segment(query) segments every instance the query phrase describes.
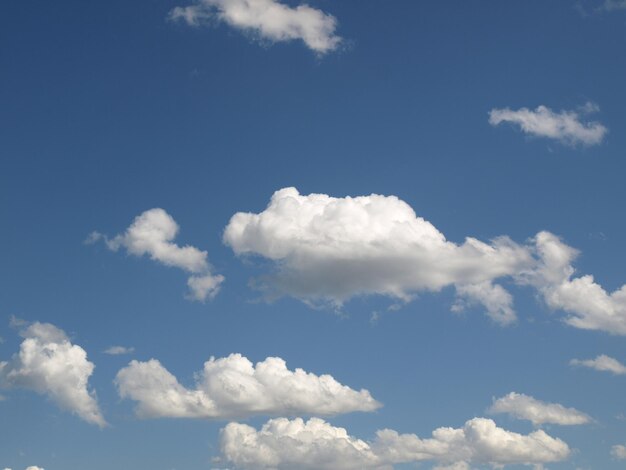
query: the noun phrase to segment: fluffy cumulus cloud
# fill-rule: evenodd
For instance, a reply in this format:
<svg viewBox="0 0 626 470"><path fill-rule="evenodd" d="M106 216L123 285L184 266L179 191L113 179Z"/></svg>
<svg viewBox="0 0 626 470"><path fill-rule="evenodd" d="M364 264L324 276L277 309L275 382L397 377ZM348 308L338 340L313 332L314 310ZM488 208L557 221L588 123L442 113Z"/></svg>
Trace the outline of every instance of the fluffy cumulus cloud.
<svg viewBox="0 0 626 470"><path fill-rule="evenodd" d="M175 220L164 210L160 208L156 208L145 211L135 218L133 222L124 233L118 235L111 239L97 232L93 232L86 241L92 243L103 238L108 248L114 251L124 248L132 255L137 256L149 255L151 259L167 266L177 267L193 274L188 278L188 285L190 289L189 298L200 301L204 301L215 296L218 292L223 281L223 276L212 274L210 265L207 260L207 252L188 245L182 247L173 242L179 231L179 227Z"/></svg>
<svg viewBox="0 0 626 470"><path fill-rule="evenodd" d="M626 375L626 366L618 361L618 360L606 355L600 355L593 359L584 360L574 359L570 361L570 365L575 366L588 367L599 371L610 372L616 375Z"/></svg>
<svg viewBox="0 0 626 470"><path fill-rule="evenodd" d="M137 402L136 412L138 416L146 418L166 417L217 418L248 417L252 415L307 414L330 415L358 411L372 411L382 406L365 390L356 391L338 382L330 375L318 376L300 369L290 371L282 358L271 357L255 365L240 354L232 354L226 358L212 358L204 364L204 369L196 375L196 387L189 389L180 384L176 378L155 359L144 362L133 361L117 374L116 381L120 396Z"/></svg>
<svg viewBox="0 0 626 470"><path fill-rule="evenodd" d="M534 239L536 253L539 259L536 267L522 276L522 281L531 284L539 290L548 306L554 309L559 309L569 313L565 321L572 326L583 329L606 331L613 334L626 335L626 285L609 294L600 284L596 283L592 275L585 275L578 277L574 277L575 270L572 263L578 254L576 250L562 242L558 237L548 232L540 232Z"/></svg>
<svg viewBox="0 0 626 470"><path fill-rule="evenodd" d="M400 434L389 429L378 431L374 441L366 442L349 435L345 429L333 426L317 418L312 418L306 422L299 418L292 420L280 418L269 421L259 430L245 424L229 423L221 432L221 450L225 460L239 468L262 469L314 468L319 469L372 469L393 468L394 464L434 461L441 469L468 469L470 464L488 464L499 466L511 464L534 465L565 460L571 453L566 443L539 430L526 435L511 432L498 427L491 419L475 418L466 422L462 428L439 428L434 431L431 438L422 439L413 434Z"/></svg>
<svg viewBox="0 0 626 470"><path fill-rule="evenodd" d="M618 460L626 460L626 446L622 445L613 445L611 449L611 456L614 458Z"/></svg>
<svg viewBox="0 0 626 470"><path fill-rule="evenodd" d="M88 389L88 380L94 369L94 364L87 360L87 355L84 349L77 345L72 344L64 332L51 324L36 322L24 329L21 334L24 339L17 354L8 362L0 362L0 385L7 387L25 388L48 396L61 408L72 412L87 422L101 426L107 425L100 411L94 392Z"/></svg>
<svg viewBox="0 0 626 470"><path fill-rule="evenodd" d="M302 40L306 46L318 54L324 54L337 48L341 42L341 38L336 35L337 21L333 16L304 4L294 7L287 5L276 0L196 0L194 4L187 6L174 8L170 13L170 19L183 21L192 26L198 26L216 20L221 21L234 28L250 34L262 40L273 42L297 40Z"/></svg>
<svg viewBox="0 0 626 470"><path fill-rule="evenodd" d="M566 111L556 112L545 106L539 106L534 110L523 108L514 111L508 108L498 109L492 109L489 114L489 123L494 126L504 123L517 124L524 133L534 136L548 138L570 145L595 145L601 143L608 131L601 123L594 121L583 121L582 115L596 112L600 109L592 103L588 103L578 111Z"/></svg>
<svg viewBox="0 0 626 470"><path fill-rule="evenodd" d="M418 216L408 204L394 196L377 195L337 198L322 194L301 195L295 188L284 188L274 193L266 209L259 213L235 213L224 231L224 241L239 256L259 256L274 262L274 271L255 280L255 284L270 298L289 294L306 302L329 302L336 307L357 295L380 294L407 301L420 291L438 291L447 286L454 286L458 296L452 310L460 310L471 304L481 304L493 320L501 324L511 324L516 318L511 294L495 280L506 278L517 284L535 287L549 306L570 313L564 321L578 328L601 330L616 334L626 334L626 286L609 294L589 275L576 277L572 264L578 252L549 232L540 232L526 244L520 245L503 236L486 243L469 236L462 244L451 242L429 222Z"/></svg>
<svg viewBox="0 0 626 470"><path fill-rule="evenodd" d="M259 280L259 285L270 295L290 295L308 301L329 301L338 305L352 297L363 294L382 294L408 301L414 293L425 290L438 291L447 286L456 286L459 296L468 301L482 303L493 319L501 323L509 323L514 320L510 295L500 286L491 284L495 278L511 275L531 265L532 258L527 250L503 236L487 243L468 237L462 245L451 242L429 222L418 216L408 204L394 196L377 195L337 198L322 194L301 195L295 188L286 188L275 192L268 206L262 213L236 213L224 231L224 241L239 255L259 255L276 262L276 272Z"/></svg>
<svg viewBox="0 0 626 470"><path fill-rule="evenodd" d="M543 402L527 395L512 392L507 395L494 401L489 410L492 414L504 413L508 414L516 418L531 421L536 427L545 424L570 425L579 425L589 423L591 420L589 416L573 408L567 408L559 404Z"/></svg>

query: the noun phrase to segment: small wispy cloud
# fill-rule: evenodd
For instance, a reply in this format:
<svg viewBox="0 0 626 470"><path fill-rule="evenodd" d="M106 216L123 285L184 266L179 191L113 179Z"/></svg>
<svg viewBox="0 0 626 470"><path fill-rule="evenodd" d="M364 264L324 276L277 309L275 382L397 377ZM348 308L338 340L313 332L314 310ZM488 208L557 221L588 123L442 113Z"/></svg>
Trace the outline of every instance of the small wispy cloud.
<svg viewBox="0 0 626 470"><path fill-rule="evenodd" d="M596 145L602 142L608 131L607 127L596 121L585 121L582 117L599 111L599 107L593 103L589 102L576 110L564 110L557 112L545 106L541 105L533 110L524 107L517 110L513 110L509 108L494 108L489 113L489 123L493 126L497 126L504 122L519 126L522 132L534 136L552 139L567 145Z"/></svg>
<svg viewBox="0 0 626 470"><path fill-rule="evenodd" d="M199 26L209 23L213 20L221 21L236 29L254 36L264 41L277 42L296 40L302 40L308 48L321 55L336 49L341 42L341 38L335 33L337 26L337 19L329 14L304 4L294 7L286 5L276 0L196 0L192 5L175 7L169 14L170 19L184 22L191 26Z"/></svg>
<svg viewBox="0 0 626 470"><path fill-rule="evenodd" d="M121 355L132 354L135 350L135 348L133 347L116 346L112 346L103 351L105 354L112 355Z"/></svg>
<svg viewBox="0 0 626 470"><path fill-rule="evenodd" d="M606 355L600 355L593 359L584 360L574 359L570 361L570 365L575 366L580 366L594 369L598 371L610 372L615 375L626 375L626 366L618 361L618 360Z"/></svg>

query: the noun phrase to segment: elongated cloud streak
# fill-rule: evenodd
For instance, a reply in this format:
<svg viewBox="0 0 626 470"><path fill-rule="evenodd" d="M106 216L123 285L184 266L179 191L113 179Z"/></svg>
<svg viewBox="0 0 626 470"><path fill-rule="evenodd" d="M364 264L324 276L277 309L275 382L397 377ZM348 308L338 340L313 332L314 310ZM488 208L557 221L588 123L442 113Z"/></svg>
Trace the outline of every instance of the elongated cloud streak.
<svg viewBox="0 0 626 470"><path fill-rule="evenodd" d="M151 259L167 266L177 267L193 274L187 281L190 291L189 297L193 300L202 301L213 297L218 293L224 277L220 275L213 275L207 259L207 252L188 245L181 247L173 242L179 231L179 226L171 216L163 209L155 208L144 212L136 218L124 233L118 235L111 239L97 232L93 232L86 241L91 244L102 238L110 250L117 251L123 247L131 254L135 256L149 255Z"/></svg>
<svg viewBox="0 0 626 470"><path fill-rule="evenodd" d="M107 425L98 406L94 392L88 389L88 380L94 369L94 364L88 361L86 351L79 346L72 344L64 332L51 324L36 322L20 332L24 339L17 354L8 362L0 362L0 386L28 389L48 396L61 408L72 412L87 422L101 426Z"/></svg>
<svg viewBox="0 0 626 470"><path fill-rule="evenodd" d="M295 7L291 7L276 0L197 0L193 5L174 8L170 13L170 18L174 20L181 20L192 26L198 26L216 19L244 32L251 33L260 39L272 42L278 42L296 40L301 40L312 50L318 54L324 54L337 48L341 41L340 37L336 35L337 20L332 16L305 4Z"/></svg>
<svg viewBox="0 0 626 470"><path fill-rule="evenodd" d="M246 358L237 353L224 358L211 359L205 363L203 371L196 375L197 383L194 389L187 389L155 359L145 362L133 361L117 374L116 381L121 397L137 401L136 411L138 416L146 418L169 417L204 418L218 419L256 415L305 414L332 415L357 411L373 411L381 406L366 390L356 391L338 382L330 375L318 376L300 369L288 370L284 359L271 357L254 365Z"/></svg>
<svg viewBox="0 0 626 470"><path fill-rule="evenodd" d="M538 106L534 111L524 107L518 110L512 110L508 108L500 109L492 109L489 114L489 122L493 127L505 122L518 125L523 132L534 136L548 138L570 145L595 145L601 143L608 131L606 127L596 121L582 122L580 113L576 111L567 111L555 112L545 106ZM583 114L599 111L599 107L591 103L587 103L582 109Z"/></svg>
<svg viewBox="0 0 626 470"><path fill-rule="evenodd" d="M567 408L562 405L554 403L547 403L527 395L512 392L507 395L494 401L488 412L493 414L506 413L518 419L529 420L536 426L546 424L569 425L579 425L589 423L591 420L589 416L573 408Z"/></svg>
<svg viewBox="0 0 626 470"><path fill-rule="evenodd" d="M580 366L594 369L598 371L610 372L616 375L626 375L626 366L615 359L606 355L598 355L595 359L583 360L574 359L570 361L570 365L575 366Z"/></svg>
<svg viewBox="0 0 626 470"><path fill-rule="evenodd" d="M268 421L260 430L244 424L230 423L221 431L221 449L225 459L240 469L289 469L293 468L312 469L389 469L395 464L432 461L449 466L446 468L467 469L469 463L486 464L497 466L512 464L532 465L565 460L571 454L567 443L550 436L541 430L524 435L508 431L498 427L491 419L475 418L466 422L462 428L439 428L434 431L431 438L421 439L413 434L400 434L389 429L378 431L375 441L367 442L350 436L345 429L333 426L317 418L312 418L306 422L299 418L292 420L281 418Z"/></svg>

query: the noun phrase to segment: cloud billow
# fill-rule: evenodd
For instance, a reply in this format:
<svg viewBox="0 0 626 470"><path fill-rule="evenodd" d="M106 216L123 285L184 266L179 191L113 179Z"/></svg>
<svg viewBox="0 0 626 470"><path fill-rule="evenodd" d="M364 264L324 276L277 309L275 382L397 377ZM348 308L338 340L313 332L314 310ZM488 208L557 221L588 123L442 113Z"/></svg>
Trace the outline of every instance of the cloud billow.
<svg viewBox="0 0 626 470"><path fill-rule="evenodd" d="M543 230L525 244L519 244L504 236L485 242L469 236L460 244L449 241L434 225L418 216L407 203L394 196L375 195L337 198L322 194L301 195L296 188L285 188L275 192L266 208L259 213L235 213L225 229L223 240L239 256L257 256L273 261L274 269L254 281L254 285L263 291L268 298L291 296L308 303L329 303L337 308L353 297L365 295L382 295L408 302L418 293L424 291L436 292L453 285L458 296L452 310L458 311L471 304L481 304L495 322L506 326L516 321L512 296L497 280L508 279L515 284L535 288L549 307L568 312L565 322L577 328L605 331L613 334L626 335L626 286L608 294L590 275L575 277L574 261L578 252L552 233Z"/></svg>
<svg viewBox="0 0 626 470"><path fill-rule="evenodd" d="M276 357L270 357L255 365L240 354L232 354L224 358L212 358L204 364L204 369L195 375L197 383L194 388L185 388L156 358L145 362L134 361L117 373L116 382L120 396L137 402L136 413L140 418L199 418L212 419L239 418L257 415L297 415L301 414L334 415L358 411L374 411L382 405L374 399L367 390L357 391L339 383L330 375L318 376L300 369L293 371L288 369L284 360Z"/></svg>
<svg viewBox="0 0 626 470"><path fill-rule="evenodd" d="M88 389L88 381L94 370L94 364L87 360L87 354L83 348L71 343L65 332L51 324L35 322L19 333L24 339L20 346L20 350L9 362L0 362L0 386L11 388L21 388L31 390L47 396L61 408L75 414L89 423L104 427L106 423L99 408L95 393Z"/></svg>
<svg viewBox="0 0 626 470"><path fill-rule="evenodd" d="M567 408L560 404L554 403L547 403L527 395L513 392L494 401L488 411L493 414L506 413L518 419L531 421L536 426L540 426L546 424L552 424L569 426L587 424L591 422L591 418L587 415L573 408Z"/></svg>

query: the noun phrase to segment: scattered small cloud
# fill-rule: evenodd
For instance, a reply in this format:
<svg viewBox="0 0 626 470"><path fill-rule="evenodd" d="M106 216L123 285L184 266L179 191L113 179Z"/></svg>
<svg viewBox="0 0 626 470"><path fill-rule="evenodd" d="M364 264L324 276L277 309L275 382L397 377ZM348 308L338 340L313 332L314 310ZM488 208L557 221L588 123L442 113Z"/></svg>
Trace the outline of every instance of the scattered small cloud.
<svg viewBox="0 0 626 470"><path fill-rule="evenodd" d="M221 21L232 27L260 40L273 43L296 40L302 40L306 46L317 54L322 55L334 50L339 46L342 40L336 33L337 21L335 17L322 11L303 4L293 7L276 0L196 0L192 5L175 7L169 14L170 20L181 21L191 26L199 26L209 24L213 21Z"/></svg>
<svg viewBox="0 0 626 470"><path fill-rule="evenodd" d="M626 460L626 446L622 445L613 445L611 449L611 455L614 459L621 460Z"/></svg>
<svg viewBox="0 0 626 470"><path fill-rule="evenodd" d="M94 369L94 364L88 361L86 351L78 345L72 344L64 331L48 323L34 322L19 333L24 339L21 344L19 353L15 354L10 361L0 362L0 386L7 388L21 388L31 390L49 397L62 409L70 411L89 423L104 427L106 423L102 415L94 392L88 389L88 380Z"/></svg>
<svg viewBox="0 0 626 470"><path fill-rule="evenodd" d="M97 232L92 232L87 239L90 244L103 240L108 248L113 251L117 251L121 248L125 248L131 255L138 256L149 255L151 259L167 266L176 267L191 273L187 283L190 290L189 299L203 302L214 297L219 292L224 276L212 274L212 268L207 260L208 253L188 245L181 247L173 242L179 231L179 227L175 220L164 210L160 208L154 208L146 211L137 217L124 233L116 236L111 239Z"/></svg>
<svg viewBox="0 0 626 470"><path fill-rule="evenodd" d="M582 120L582 116L598 112L600 107L593 103L587 103L577 110L564 111L556 112L547 107L542 105L533 110L526 108L515 110L509 108L493 109L489 112L489 123L494 127L504 122L518 125L524 133L534 136L552 139L568 145L596 145L602 142L608 131L606 127L599 122Z"/></svg>
<svg viewBox="0 0 626 470"><path fill-rule="evenodd" d="M570 361L570 365L591 368L600 371L610 372L615 375L626 375L626 366L618 361L618 360L606 355L600 355L593 359L584 360L574 359Z"/></svg>
<svg viewBox="0 0 626 470"><path fill-rule="evenodd" d="M588 415L573 408L567 408L560 404L543 402L527 395L512 392L507 395L494 401L488 412L494 414L506 413L516 418L530 421L536 426L540 426L545 424L568 425L578 425L590 423L591 419Z"/></svg>
<svg viewBox="0 0 626 470"><path fill-rule="evenodd" d="M204 364L204 369L196 374L196 386L190 389L185 387L155 358L145 362L134 361L118 372L115 380L120 396L137 402L136 413L141 418L159 418L163 417L219 419L257 415L305 414L334 415L358 411L374 411L383 405L373 399L368 390L357 391L339 383L330 375L318 376L300 369L288 370L285 360L272 356L255 365L240 354L232 354L226 358L212 358Z"/></svg>
<svg viewBox="0 0 626 470"><path fill-rule="evenodd" d="M112 355L123 355L132 354L135 350L135 348L133 347L116 346L112 346L103 351L105 354Z"/></svg>

